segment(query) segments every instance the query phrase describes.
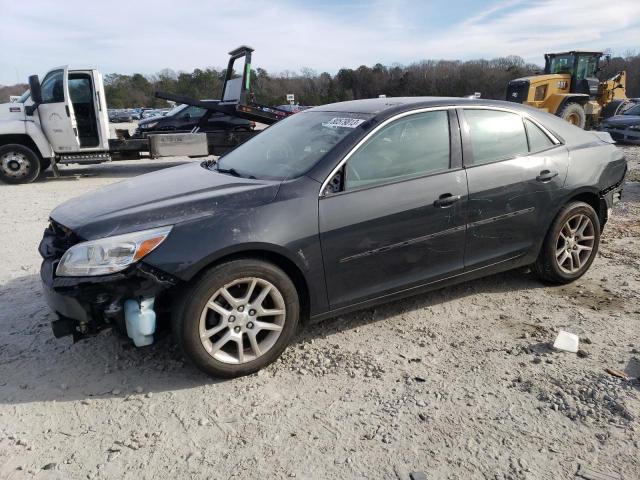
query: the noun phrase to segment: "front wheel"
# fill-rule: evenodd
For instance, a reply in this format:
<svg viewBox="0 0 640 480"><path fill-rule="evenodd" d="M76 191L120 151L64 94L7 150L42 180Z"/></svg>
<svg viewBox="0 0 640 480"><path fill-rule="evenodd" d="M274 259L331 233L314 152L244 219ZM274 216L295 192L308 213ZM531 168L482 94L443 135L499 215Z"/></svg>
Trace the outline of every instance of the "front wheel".
<svg viewBox="0 0 640 480"><path fill-rule="evenodd" d="M218 265L207 272L190 288L185 292L173 314L173 331L185 355L201 370L216 377L230 378L254 373L277 359L290 342L296 330L299 317L299 301L296 288L286 273L271 263L252 259L240 259Z"/></svg>
<svg viewBox="0 0 640 480"><path fill-rule="evenodd" d="M24 145L16 144L7 144L0 147L0 180L9 184L17 184L33 182L38 176L41 170L41 165L37 154L32 150Z"/></svg>
<svg viewBox="0 0 640 480"><path fill-rule="evenodd" d="M534 266L534 270L541 279L552 283L565 284L573 281L584 275L592 263L598 250L600 238L600 225L598 216L591 206L582 202L571 202L560 211L547 234L538 258Z"/></svg>
<svg viewBox="0 0 640 480"><path fill-rule="evenodd" d="M565 105L559 114L561 118L578 127L584 130L586 123L586 114L583 106L577 103L572 102Z"/></svg>

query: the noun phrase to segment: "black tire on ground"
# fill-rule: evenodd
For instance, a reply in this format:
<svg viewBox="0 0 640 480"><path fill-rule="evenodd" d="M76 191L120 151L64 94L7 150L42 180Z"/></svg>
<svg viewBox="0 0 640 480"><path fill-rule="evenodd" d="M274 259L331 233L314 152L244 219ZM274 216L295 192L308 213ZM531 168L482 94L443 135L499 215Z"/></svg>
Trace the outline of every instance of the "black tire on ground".
<svg viewBox="0 0 640 480"><path fill-rule="evenodd" d="M597 254L600 238L600 222L597 214L591 206L583 202L571 202L561 209L548 231L538 257L533 266L533 270L542 281L558 284L565 284L574 281L582 276L589 268ZM582 240L578 243L590 246L591 250L585 253L584 257L581 261L581 266L572 272L568 272L566 265L563 269L559 264L563 254L566 250L570 256L576 254L570 252L572 242L567 242L561 238L561 234L566 236L568 231L566 226L567 222L576 222L581 215L589 219L592 224L584 238L593 237L593 240ZM573 267L574 259L568 259ZM586 253L590 253L587 259Z"/></svg>
<svg viewBox="0 0 640 480"><path fill-rule="evenodd" d="M580 104L571 102L566 104L559 113L558 117L559 116L563 119L576 126L584 130L586 123L586 114L584 108Z"/></svg>
<svg viewBox="0 0 640 480"><path fill-rule="evenodd" d="M37 178L41 171L40 158L32 149L20 144L8 144L0 146L0 181L10 184L19 184L32 182Z"/></svg>
<svg viewBox="0 0 640 480"><path fill-rule="evenodd" d="M254 373L276 360L291 341L296 331L299 318L300 306L297 290L288 275L272 263L256 259L247 258L226 262L213 267L202 275L182 292L172 313L172 330L175 338L185 355L201 370L210 375L221 378L232 378ZM205 307L219 289L237 280L246 278L259 278L272 284L282 296L286 312L280 335L272 346L256 358L243 363L227 363L213 357L205 348L200 338L200 319Z"/></svg>

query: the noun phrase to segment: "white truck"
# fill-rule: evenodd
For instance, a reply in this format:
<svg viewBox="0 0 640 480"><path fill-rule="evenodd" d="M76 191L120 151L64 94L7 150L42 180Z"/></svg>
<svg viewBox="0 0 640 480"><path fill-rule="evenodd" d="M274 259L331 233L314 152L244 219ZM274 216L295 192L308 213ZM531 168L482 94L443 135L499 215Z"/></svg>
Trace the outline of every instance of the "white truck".
<svg viewBox="0 0 640 480"><path fill-rule="evenodd" d="M102 77L96 69L70 70L66 67L59 67L48 72L40 85L36 76L30 77L30 90L14 102L0 104L0 179L7 183L24 183L32 181L56 159L99 160L109 160L109 124Z"/></svg>
<svg viewBox="0 0 640 480"><path fill-rule="evenodd" d="M102 75L95 69L70 69L65 66L50 70L40 83L37 74L29 77L30 90L14 102L0 104L0 181L13 184L33 182L43 170L51 167L55 176L60 176L56 165L74 163L95 164L113 160L141 158L141 154L154 158L179 155L196 157L210 155L220 155L260 132L258 131L226 131L199 133L199 125L192 132L153 134L132 138L127 135L110 138L109 121ZM220 101L203 101L177 95L157 93L158 97L198 106L206 110L199 123L203 125L212 113L220 112L268 124L274 123L289 114L257 105L250 94L250 74L251 48L243 46L232 51ZM241 58L246 60L240 77L233 75L234 61Z"/></svg>

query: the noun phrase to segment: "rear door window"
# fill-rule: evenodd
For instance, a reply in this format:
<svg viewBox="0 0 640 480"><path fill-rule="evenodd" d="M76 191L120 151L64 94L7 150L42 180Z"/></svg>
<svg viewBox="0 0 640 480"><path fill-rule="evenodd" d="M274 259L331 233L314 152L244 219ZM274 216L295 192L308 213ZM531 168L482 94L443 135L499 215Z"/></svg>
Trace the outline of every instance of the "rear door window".
<svg viewBox="0 0 640 480"><path fill-rule="evenodd" d="M468 132L473 154L473 165L480 165L528 154L528 142L522 117L514 113L494 110L474 109L465 109L464 114L468 127Z"/></svg>

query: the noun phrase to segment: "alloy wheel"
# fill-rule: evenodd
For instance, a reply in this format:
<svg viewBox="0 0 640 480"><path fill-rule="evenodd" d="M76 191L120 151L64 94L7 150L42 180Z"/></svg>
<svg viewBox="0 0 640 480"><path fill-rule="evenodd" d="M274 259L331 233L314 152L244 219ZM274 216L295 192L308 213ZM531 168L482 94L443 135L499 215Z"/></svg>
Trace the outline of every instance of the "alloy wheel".
<svg viewBox="0 0 640 480"><path fill-rule="evenodd" d="M219 289L212 295L201 313L199 324L199 334L201 342L208 354L218 361L229 364L241 364L249 362L263 355L273 347L282 331L286 320L286 308L283 296L279 290L267 280L256 277L248 277L235 280Z"/></svg>
<svg viewBox="0 0 640 480"><path fill-rule="evenodd" d="M595 233L593 221L586 215L580 213L569 218L565 223L559 233L556 243L556 259L558 266L563 273L573 274L580 270L588 261L593 253L593 249L595 241Z"/></svg>

